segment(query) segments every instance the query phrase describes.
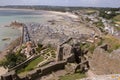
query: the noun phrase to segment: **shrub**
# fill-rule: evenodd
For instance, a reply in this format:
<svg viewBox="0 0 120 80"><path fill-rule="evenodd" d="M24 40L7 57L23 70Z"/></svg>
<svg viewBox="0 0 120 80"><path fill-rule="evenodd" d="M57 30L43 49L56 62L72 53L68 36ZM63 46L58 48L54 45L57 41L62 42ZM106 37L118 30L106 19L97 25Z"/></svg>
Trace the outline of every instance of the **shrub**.
<svg viewBox="0 0 120 80"><path fill-rule="evenodd" d="M25 55L21 54L17 54L10 52L12 53L10 53L4 57L7 58L1 63L4 67L11 68L22 62L26 60L26 59Z"/></svg>

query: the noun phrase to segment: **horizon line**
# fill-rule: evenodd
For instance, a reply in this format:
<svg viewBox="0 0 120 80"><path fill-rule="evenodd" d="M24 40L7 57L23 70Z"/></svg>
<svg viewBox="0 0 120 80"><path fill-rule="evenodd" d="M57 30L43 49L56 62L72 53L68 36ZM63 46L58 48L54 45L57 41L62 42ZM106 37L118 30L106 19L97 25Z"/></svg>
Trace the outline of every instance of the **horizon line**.
<svg viewBox="0 0 120 80"><path fill-rule="evenodd" d="M118 7L109 7L105 6L107 7L103 6L72 6L60 5L25 5L22 4L18 5L0 5L0 7L15 6L44 6L57 7L77 7L90 8L120 8L120 6Z"/></svg>

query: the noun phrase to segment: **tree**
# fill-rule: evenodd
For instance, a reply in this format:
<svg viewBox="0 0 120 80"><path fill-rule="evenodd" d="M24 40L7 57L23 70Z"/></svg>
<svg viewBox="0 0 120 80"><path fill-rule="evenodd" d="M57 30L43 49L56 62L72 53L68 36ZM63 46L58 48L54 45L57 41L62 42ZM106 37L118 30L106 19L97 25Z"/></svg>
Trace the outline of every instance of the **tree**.
<svg viewBox="0 0 120 80"><path fill-rule="evenodd" d="M26 59L25 55L21 54L16 54L12 52L13 53L10 53L4 57L6 57L6 60L2 62L2 64L4 67L11 68L17 65L18 64L19 64L24 61L26 60Z"/></svg>
<svg viewBox="0 0 120 80"><path fill-rule="evenodd" d="M117 15L115 12L115 10L111 10L113 9L109 10L100 10L100 12L99 16L107 19L111 19ZM106 12L111 11L111 13L109 14Z"/></svg>

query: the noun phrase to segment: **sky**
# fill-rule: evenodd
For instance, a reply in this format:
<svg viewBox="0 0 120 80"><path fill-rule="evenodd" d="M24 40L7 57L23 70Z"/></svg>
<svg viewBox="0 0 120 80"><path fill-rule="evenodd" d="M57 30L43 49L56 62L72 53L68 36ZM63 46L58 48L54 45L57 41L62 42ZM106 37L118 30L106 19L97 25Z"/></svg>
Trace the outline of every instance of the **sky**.
<svg viewBox="0 0 120 80"><path fill-rule="evenodd" d="M90 7L120 7L120 0L0 0L0 6L11 5L45 5L60 6L82 6L85 7L83 6Z"/></svg>

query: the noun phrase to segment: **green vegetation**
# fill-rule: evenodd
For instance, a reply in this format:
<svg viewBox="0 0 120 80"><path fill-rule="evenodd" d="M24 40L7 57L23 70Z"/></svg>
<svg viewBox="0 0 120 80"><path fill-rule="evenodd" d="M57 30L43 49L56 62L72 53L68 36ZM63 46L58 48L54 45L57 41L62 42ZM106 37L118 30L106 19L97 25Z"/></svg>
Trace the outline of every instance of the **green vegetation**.
<svg viewBox="0 0 120 80"><path fill-rule="evenodd" d="M100 21L95 23L97 27L104 27L103 23L100 19Z"/></svg>
<svg viewBox="0 0 120 80"><path fill-rule="evenodd" d="M73 80L80 79L86 77L86 75L81 73L77 73L73 74L70 74L63 76L60 77L60 80Z"/></svg>
<svg viewBox="0 0 120 80"><path fill-rule="evenodd" d="M38 48L37 46L36 51L40 52L43 48L43 45L42 44L38 44Z"/></svg>
<svg viewBox="0 0 120 80"><path fill-rule="evenodd" d="M2 61L1 65L5 66L3 67L11 68L17 65L18 64L19 64L24 61L26 60L26 56L22 54L9 53L9 54L5 56L6 59Z"/></svg>
<svg viewBox="0 0 120 80"><path fill-rule="evenodd" d="M16 52L16 54L20 54L20 53L22 50L22 48L19 48Z"/></svg>
<svg viewBox="0 0 120 80"><path fill-rule="evenodd" d="M120 14L118 15L113 18L113 22L120 25ZM120 30L119 26L118 29L119 30Z"/></svg>
<svg viewBox="0 0 120 80"><path fill-rule="evenodd" d="M89 50L92 54L95 48L95 45L93 44L91 44L89 48Z"/></svg>
<svg viewBox="0 0 120 80"><path fill-rule="evenodd" d="M19 70L17 70L17 73L23 73L34 69L39 63L43 61L43 57L41 56L32 61L25 67Z"/></svg>
<svg viewBox="0 0 120 80"><path fill-rule="evenodd" d="M112 52L112 51L117 49L120 48L120 40L115 37L111 35L106 35L101 38L103 39L99 39L93 44L89 43L81 44L80 45L81 50L87 50L91 52L92 54L94 50L97 46L103 45L102 44L104 43L108 45L108 49L107 50L108 52Z"/></svg>
<svg viewBox="0 0 120 80"><path fill-rule="evenodd" d="M118 15L114 17L113 20L118 21L120 21L120 15Z"/></svg>
<svg viewBox="0 0 120 80"><path fill-rule="evenodd" d="M120 40L115 37L111 35L108 35L104 36L104 42L107 43L108 47L109 45L108 52L112 52L112 51L117 49L120 48Z"/></svg>
<svg viewBox="0 0 120 80"><path fill-rule="evenodd" d="M97 41L97 46L99 46L103 44L103 39L99 39L101 40L98 42Z"/></svg>
<svg viewBox="0 0 120 80"><path fill-rule="evenodd" d="M80 47L82 50L87 49L91 46L90 45L89 43L85 43L85 44L80 43Z"/></svg>
<svg viewBox="0 0 120 80"><path fill-rule="evenodd" d="M102 21L101 20L98 22L96 22L93 24L101 30L101 32L104 32L104 25Z"/></svg>
<svg viewBox="0 0 120 80"><path fill-rule="evenodd" d="M55 50L51 48L49 48L43 52L49 56L50 56L51 54L54 59L56 57Z"/></svg>
<svg viewBox="0 0 120 80"><path fill-rule="evenodd" d="M6 59L7 58L2 58L4 59L0 60L0 66L1 66L5 65ZM6 66L4 66L4 67L5 67Z"/></svg>
<svg viewBox="0 0 120 80"><path fill-rule="evenodd" d="M32 61L25 67L25 71L28 71L34 69L39 63L43 61L43 57L41 56Z"/></svg>
<svg viewBox="0 0 120 80"><path fill-rule="evenodd" d="M100 12L99 16L107 19L111 19L117 15L115 12L116 11L110 10L111 11L108 10L100 10ZM108 11L110 12L108 15Z"/></svg>
<svg viewBox="0 0 120 80"><path fill-rule="evenodd" d="M54 52L52 49L51 54L54 59L56 56L55 50Z"/></svg>
<svg viewBox="0 0 120 80"><path fill-rule="evenodd" d="M44 57L43 59L43 56L39 56L39 57L35 59L21 69L20 69L16 71L19 75L23 75L32 70L35 69L38 64L43 61ZM55 56L55 52L54 48L50 47L52 46L47 46L47 49L45 46L46 50L43 52L46 54L49 56L50 56L50 53L54 58ZM43 46L44 45L38 44L37 52L38 50L39 52L44 49Z"/></svg>
<svg viewBox="0 0 120 80"><path fill-rule="evenodd" d="M80 44L81 51L82 50L87 50L91 52L92 54L95 48L95 45L90 43L86 43L84 44Z"/></svg>
<svg viewBox="0 0 120 80"><path fill-rule="evenodd" d="M56 57L56 53L54 52L56 51L55 48L53 48L50 44L46 47L48 48L43 52L49 56L50 56L51 54L54 59Z"/></svg>

